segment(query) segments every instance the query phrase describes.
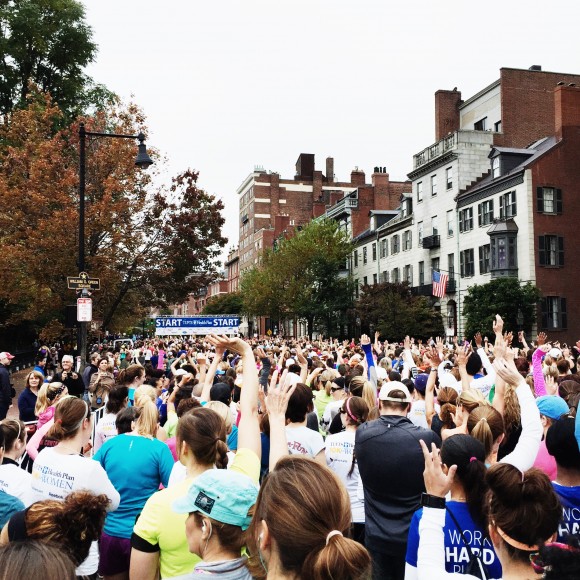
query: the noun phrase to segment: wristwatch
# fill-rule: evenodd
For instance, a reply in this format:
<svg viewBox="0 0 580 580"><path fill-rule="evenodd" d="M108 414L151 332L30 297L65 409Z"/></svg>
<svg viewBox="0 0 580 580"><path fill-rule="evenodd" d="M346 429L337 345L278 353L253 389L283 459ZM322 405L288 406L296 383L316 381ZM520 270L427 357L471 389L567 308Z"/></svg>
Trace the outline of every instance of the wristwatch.
<svg viewBox="0 0 580 580"><path fill-rule="evenodd" d="M422 493L421 500L421 506L424 507L436 508L441 509L445 509L446 501L445 497L440 497L432 495L426 493Z"/></svg>

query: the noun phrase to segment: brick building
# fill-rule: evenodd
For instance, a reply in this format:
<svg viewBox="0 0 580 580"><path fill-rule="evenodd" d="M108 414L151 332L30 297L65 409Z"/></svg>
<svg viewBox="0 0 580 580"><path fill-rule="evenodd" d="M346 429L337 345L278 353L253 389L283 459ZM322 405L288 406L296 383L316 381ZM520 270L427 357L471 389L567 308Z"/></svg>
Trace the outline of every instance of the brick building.
<svg viewBox="0 0 580 580"><path fill-rule="evenodd" d="M279 174L257 169L247 177L238 189L240 215L239 268L240 273L256 264L262 251L273 246L275 240L284 233L290 233L296 228L307 223L313 218L326 214L341 219L353 237L359 234L367 227L368 213L371 209L384 210L393 209L398 206L401 193L409 189L408 182L393 182L384 168L375 168L371 183L366 183L365 172L355 167L348 182L335 181L333 158L326 158L326 175L315 169L315 155L302 153L296 163L296 173L293 179L282 179Z"/></svg>
<svg viewBox="0 0 580 580"><path fill-rule="evenodd" d="M575 277L576 253L572 239L578 209L580 168L577 159L580 120L579 75L544 72L537 66L528 70L500 69L500 79L464 102L459 91L438 91L435 95L435 124L437 141L413 156L412 195L401 203L398 216L379 227L373 235L361 238L351 262L353 276L361 283L365 276L371 280L363 261L364 253L374 258L370 266L379 281L408 281L418 294L431 296L433 270L448 272L450 279L447 296L438 302L442 312L447 336L462 334L464 326L461 314L463 297L470 286L485 283L493 277L514 276L537 284L544 296L538 325L563 340L576 342L580 334L580 327L577 323L580 305L572 286Z"/></svg>
<svg viewBox="0 0 580 580"><path fill-rule="evenodd" d="M226 275L226 279L228 283L227 292L230 293L239 291L239 252L238 247L229 251L227 258L224 264Z"/></svg>

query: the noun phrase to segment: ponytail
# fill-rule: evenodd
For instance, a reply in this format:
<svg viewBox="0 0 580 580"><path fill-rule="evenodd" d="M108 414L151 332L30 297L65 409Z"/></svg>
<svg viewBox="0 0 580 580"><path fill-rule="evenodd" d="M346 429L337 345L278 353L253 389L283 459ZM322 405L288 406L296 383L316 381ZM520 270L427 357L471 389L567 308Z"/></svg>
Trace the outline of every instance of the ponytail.
<svg viewBox="0 0 580 580"><path fill-rule="evenodd" d="M159 413L155 404L148 397L142 397L140 401L140 407L135 406L136 411L136 415L134 431L141 436L156 438L159 421Z"/></svg>

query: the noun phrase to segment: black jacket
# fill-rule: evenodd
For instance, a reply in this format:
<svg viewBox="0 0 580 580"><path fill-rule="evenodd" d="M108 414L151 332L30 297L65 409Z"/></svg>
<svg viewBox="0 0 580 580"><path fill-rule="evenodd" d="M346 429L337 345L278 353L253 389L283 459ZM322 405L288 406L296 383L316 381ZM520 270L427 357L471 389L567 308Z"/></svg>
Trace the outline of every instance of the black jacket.
<svg viewBox="0 0 580 580"><path fill-rule="evenodd" d="M433 431L417 427L406 417L395 415L383 415L377 420L363 424L357 430L355 440L355 455L364 489L365 513L365 544L370 550L386 553L397 553L404 549L412 516L420 506L420 496L425 490L423 477L424 459L419 440L423 439L430 449L432 441L440 447L442 441Z"/></svg>
<svg viewBox="0 0 580 580"><path fill-rule="evenodd" d="M76 379L72 377L73 373L72 370L67 376L66 380L62 380L62 373L57 373L53 378L52 382L62 382L66 386L68 390L68 394L78 397L80 397L84 394L85 388L84 383L82 377L78 373L74 372Z"/></svg>
<svg viewBox="0 0 580 580"><path fill-rule="evenodd" d="M11 391L10 375L6 366L0 363L0 406L6 407L10 405L12 400Z"/></svg>

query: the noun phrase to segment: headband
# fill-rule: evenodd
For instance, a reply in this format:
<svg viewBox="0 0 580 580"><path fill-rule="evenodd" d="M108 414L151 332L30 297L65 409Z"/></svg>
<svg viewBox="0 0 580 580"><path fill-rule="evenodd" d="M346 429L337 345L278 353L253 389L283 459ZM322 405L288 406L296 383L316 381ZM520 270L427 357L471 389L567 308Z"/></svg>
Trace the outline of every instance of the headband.
<svg viewBox="0 0 580 580"><path fill-rule="evenodd" d="M515 548L525 551L531 552L535 552L539 550L539 545L529 545L518 541L514 539L509 536L498 526L494 524L500 537L508 544Z"/></svg>
<svg viewBox="0 0 580 580"><path fill-rule="evenodd" d="M352 414L352 413L350 409L349 398L347 398L346 401L346 410L348 415L351 419L357 423L361 422Z"/></svg>

